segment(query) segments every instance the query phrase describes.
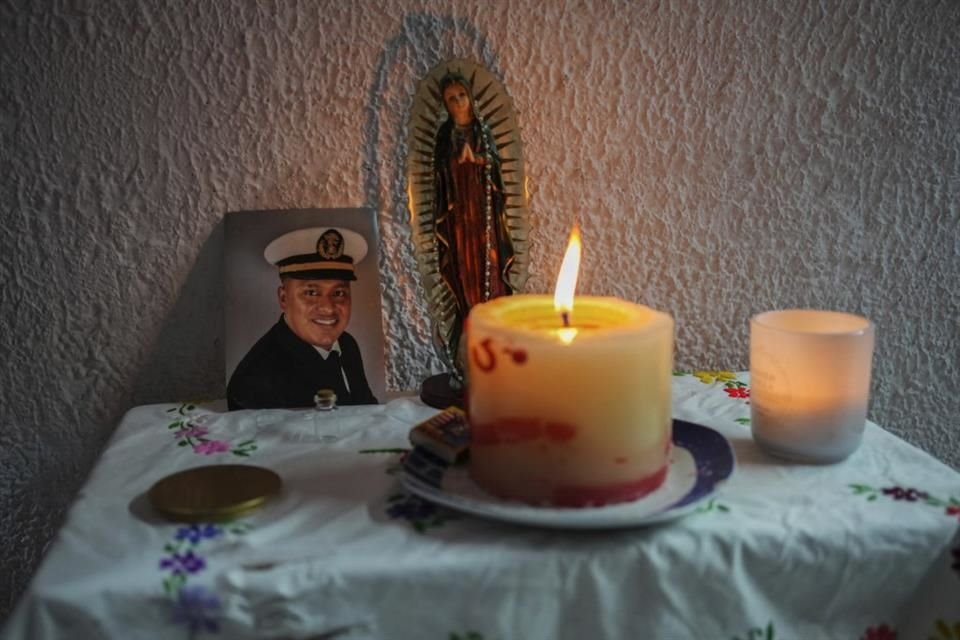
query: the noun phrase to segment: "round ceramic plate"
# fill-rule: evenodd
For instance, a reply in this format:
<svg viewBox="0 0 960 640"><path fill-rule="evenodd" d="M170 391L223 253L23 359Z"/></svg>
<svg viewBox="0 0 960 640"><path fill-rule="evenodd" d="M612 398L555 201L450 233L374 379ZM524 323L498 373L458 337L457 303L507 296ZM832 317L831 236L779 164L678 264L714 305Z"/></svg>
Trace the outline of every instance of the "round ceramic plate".
<svg viewBox="0 0 960 640"><path fill-rule="evenodd" d="M469 477L467 465L451 467L438 458L416 447L404 460L402 481L409 491L432 502L477 516L520 524L554 528L581 529L597 529L644 526L677 518L692 511L700 501L713 494L718 485L730 477L736 467L733 450L725 437L711 428L680 420L673 420L673 444L666 481L657 490L638 500L601 507L573 508L538 507L494 497L479 488Z"/></svg>

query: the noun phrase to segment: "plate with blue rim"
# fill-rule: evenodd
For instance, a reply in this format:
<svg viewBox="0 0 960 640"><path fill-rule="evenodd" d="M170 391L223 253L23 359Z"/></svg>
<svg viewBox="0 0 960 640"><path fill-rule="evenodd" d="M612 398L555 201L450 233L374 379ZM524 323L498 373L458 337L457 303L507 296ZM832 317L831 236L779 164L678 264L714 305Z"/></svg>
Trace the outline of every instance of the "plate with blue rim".
<svg viewBox="0 0 960 640"><path fill-rule="evenodd" d="M674 418L672 432L673 446L670 456L667 476L663 484L652 493L633 501L603 506L579 508L563 508L533 505L500 499L489 494L475 484L468 474L468 465L451 465L420 447L415 447L405 458L403 463L402 482L409 492L436 504L485 518L524 525L565 529L609 529L652 525L675 519L694 511L702 501L715 494L719 486L731 477L737 465L730 442L713 428Z"/></svg>

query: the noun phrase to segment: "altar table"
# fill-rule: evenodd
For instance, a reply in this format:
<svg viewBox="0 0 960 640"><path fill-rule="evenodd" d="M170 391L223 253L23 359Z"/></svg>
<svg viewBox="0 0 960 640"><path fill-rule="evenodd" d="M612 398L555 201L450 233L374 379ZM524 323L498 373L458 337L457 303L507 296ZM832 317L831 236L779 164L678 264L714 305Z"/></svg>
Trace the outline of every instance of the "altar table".
<svg viewBox="0 0 960 640"><path fill-rule="evenodd" d="M859 450L842 463L822 467L785 462L761 453L750 438L749 376L745 373L701 371L674 375L674 417L712 428L730 440L738 465L732 477L684 517L653 526L575 531L517 525L437 507L405 490L398 477L411 426L437 413L414 398L395 399L385 405L341 408L334 412L279 410L223 412L217 404L183 403L135 407L123 419L68 513L67 519L2 633L3 638L382 638L390 640L627 639L960 639L960 474L870 422ZM229 523L176 524L153 514L144 494L162 476L196 466L230 461L267 467L283 477L284 490L259 510Z"/></svg>

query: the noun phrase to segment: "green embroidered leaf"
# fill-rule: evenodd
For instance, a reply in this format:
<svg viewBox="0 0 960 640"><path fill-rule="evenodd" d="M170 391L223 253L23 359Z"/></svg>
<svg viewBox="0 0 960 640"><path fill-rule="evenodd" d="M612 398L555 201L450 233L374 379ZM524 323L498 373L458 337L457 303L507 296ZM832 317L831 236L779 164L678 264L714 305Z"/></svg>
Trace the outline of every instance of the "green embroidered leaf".
<svg viewBox="0 0 960 640"><path fill-rule="evenodd" d="M187 440L182 440L178 442L177 445L181 447L187 446L189 444Z"/></svg>
<svg viewBox="0 0 960 640"><path fill-rule="evenodd" d="M730 511L729 507L728 507L724 505L718 505L718 510L720 510L722 512L728 512Z"/></svg>
<svg viewBox="0 0 960 640"><path fill-rule="evenodd" d="M684 371L680 370L674 370L672 374L675 377L681 377L687 375L688 375L688 373Z"/></svg>
<svg viewBox="0 0 960 640"><path fill-rule="evenodd" d="M742 425L748 425L752 422L750 418L738 418L734 421Z"/></svg>
<svg viewBox="0 0 960 640"><path fill-rule="evenodd" d="M164 591L169 595L176 593L186 582L186 576L179 574L172 574L164 579L163 582Z"/></svg>
<svg viewBox="0 0 960 640"><path fill-rule="evenodd" d="M241 457L249 457L249 455L246 451L235 449L231 452L235 455Z"/></svg>
<svg viewBox="0 0 960 640"><path fill-rule="evenodd" d="M242 442L238 443L238 447L244 447L248 445L254 444L254 440L247 440Z"/></svg>
<svg viewBox="0 0 960 640"><path fill-rule="evenodd" d="M867 498L868 501L874 501L877 499L877 495L875 494L873 494L868 497Z"/></svg>

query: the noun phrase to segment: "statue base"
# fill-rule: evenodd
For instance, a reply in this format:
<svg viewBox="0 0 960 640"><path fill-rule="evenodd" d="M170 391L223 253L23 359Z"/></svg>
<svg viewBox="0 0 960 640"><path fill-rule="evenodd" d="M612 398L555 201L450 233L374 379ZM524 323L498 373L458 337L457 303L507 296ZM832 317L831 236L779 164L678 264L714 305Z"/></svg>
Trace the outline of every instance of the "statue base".
<svg viewBox="0 0 960 640"><path fill-rule="evenodd" d="M465 410L465 388L463 384L456 380L452 374L438 374L428 378L422 383L420 397L425 404L438 409L444 409L450 406L455 406Z"/></svg>

